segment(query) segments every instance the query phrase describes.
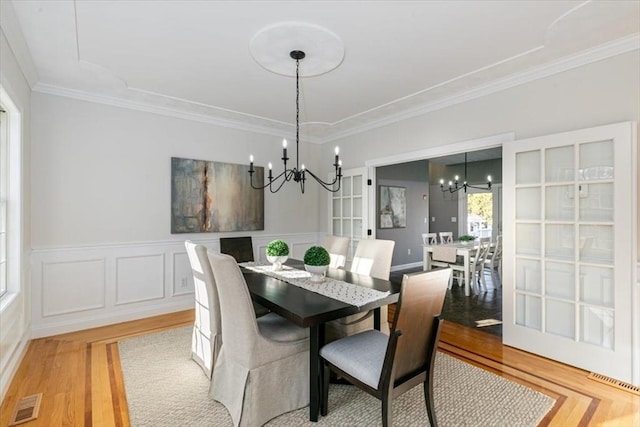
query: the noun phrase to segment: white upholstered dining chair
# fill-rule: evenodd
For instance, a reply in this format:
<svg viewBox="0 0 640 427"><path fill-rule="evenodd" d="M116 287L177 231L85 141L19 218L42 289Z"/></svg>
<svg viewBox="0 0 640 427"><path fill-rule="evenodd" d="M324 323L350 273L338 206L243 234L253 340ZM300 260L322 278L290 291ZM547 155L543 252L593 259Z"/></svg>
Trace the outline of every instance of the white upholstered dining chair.
<svg viewBox="0 0 640 427"><path fill-rule="evenodd" d="M249 262L254 261L254 254L252 240L252 236L244 236L240 237L232 237L220 238L220 253L230 255L235 259L237 263ZM267 308L253 301L253 305L257 318L270 312Z"/></svg>
<svg viewBox="0 0 640 427"><path fill-rule="evenodd" d="M261 426L271 419L284 413L309 405L309 330L297 326L272 312L257 319L253 310L251 296L239 267L231 256L215 253L209 250L208 255L217 287L221 310L222 338L224 343L219 354L214 371L209 396L224 405L230 413L234 426Z"/></svg>
<svg viewBox="0 0 640 427"><path fill-rule="evenodd" d="M370 239L364 239L359 241L349 270L352 272L377 278L388 280L389 278L394 246L395 242L390 240ZM351 335L364 330L373 328L373 311L355 314L344 318L326 323L326 334L327 342L344 336ZM380 323L381 331L388 333L389 329L388 324L388 306L382 306L380 309Z"/></svg>
<svg viewBox="0 0 640 427"><path fill-rule="evenodd" d="M192 335L192 358L202 369L207 377L211 378L218 353L222 344L220 311L218 297L213 275L205 246L196 244L187 240L185 245L190 263L194 281L195 301L195 320Z"/></svg>
<svg viewBox="0 0 640 427"><path fill-rule="evenodd" d="M329 253L330 257L330 268L344 268L346 264L350 239L347 237L341 236L327 235L324 239L322 245Z"/></svg>

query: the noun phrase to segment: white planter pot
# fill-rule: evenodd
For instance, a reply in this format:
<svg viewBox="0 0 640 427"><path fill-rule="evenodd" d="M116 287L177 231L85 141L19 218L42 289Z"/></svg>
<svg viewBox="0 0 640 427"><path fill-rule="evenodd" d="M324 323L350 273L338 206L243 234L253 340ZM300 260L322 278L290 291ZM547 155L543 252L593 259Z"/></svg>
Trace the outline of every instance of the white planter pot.
<svg viewBox="0 0 640 427"><path fill-rule="evenodd" d="M267 260L273 265L273 271L278 271L282 269L282 264L288 260L288 256L272 256L266 255Z"/></svg>
<svg viewBox="0 0 640 427"><path fill-rule="evenodd" d="M312 274L311 275L310 281L314 283L320 283L324 281L326 272L328 268L328 265L322 266L316 266L306 265L305 263L305 269Z"/></svg>

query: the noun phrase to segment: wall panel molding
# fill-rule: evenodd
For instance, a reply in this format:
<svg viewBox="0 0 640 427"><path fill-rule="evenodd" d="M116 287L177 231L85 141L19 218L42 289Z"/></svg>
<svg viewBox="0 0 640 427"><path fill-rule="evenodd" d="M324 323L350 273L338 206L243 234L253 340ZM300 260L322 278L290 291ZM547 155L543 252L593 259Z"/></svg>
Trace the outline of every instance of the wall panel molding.
<svg viewBox="0 0 640 427"><path fill-rule="evenodd" d="M42 298L41 313L42 317L46 317L82 311L86 311L105 307L105 263L104 258L72 261L61 261L43 262L41 268Z"/></svg>
<svg viewBox="0 0 640 427"><path fill-rule="evenodd" d="M161 299L165 297L165 265L163 253L156 254L116 257L116 293L115 304L118 305Z"/></svg>
<svg viewBox="0 0 640 427"><path fill-rule="evenodd" d="M34 249L31 253L31 287L33 291L31 334L36 338L128 321L188 309L193 307L193 279L183 240L170 240L67 247ZM293 257L301 258L308 247L319 243L325 235L320 232L280 235L253 235L254 256L256 260L265 260L265 247L272 239L283 239L289 244ZM219 251L219 238L228 236L223 234L215 237L204 235L186 235L185 238L206 246L215 251Z"/></svg>

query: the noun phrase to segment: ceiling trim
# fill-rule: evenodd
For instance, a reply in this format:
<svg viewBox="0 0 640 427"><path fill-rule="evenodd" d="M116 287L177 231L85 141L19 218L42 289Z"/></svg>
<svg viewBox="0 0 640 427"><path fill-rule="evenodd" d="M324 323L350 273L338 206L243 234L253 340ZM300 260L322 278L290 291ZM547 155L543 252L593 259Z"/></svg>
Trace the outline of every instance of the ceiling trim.
<svg viewBox="0 0 640 427"><path fill-rule="evenodd" d="M332 131L332 127L337 125L337 123L327 125L326 136L305 135L303 139L307 142L322 144L381 127L485 96L595 62L632 51L640 49L640 32L528 70L505 77L462 93L433 102L426 103L382 119L341 131ZM248 123L240 119L237 120L217 117L212 114L191 112L184 109L161 106L150 103L103 95L41 83L37 83L31 87L33 91L39 92L140 111L148 112L240 130L280 137L284 136L292 138L295 126L260 117L250 116L257 123ZM186 105L204 107L195 103L184 101ZM169 97L157 95L170 101ZM349 119L338 123L345 124ZM244 114L230 111L239 115ZM216 107L204 106L212 109Z"/></svg>
<svg viewBox="0 0 640 427"><path fill-rule="evenodd" d="M507 132L509 133L498 134L476 139L459 142L443 142L442 144L432 147L415 151L373 159L365 161L365 167L376 167L404 163L412 161L434 158L439 157L501 146L506 143L511 142L515 140L515 132Z"/></svg>
<svg viewBox="0 0 640 427"><path fill-rule="evenodd" d="M25 39L17 19L12 3L8 1L0 1L0 31L6 39L9 47L13 53L19 65L19 67L29 86L33 89L39 79L36 67Z"/></svg>
<svg viewBox="0 0 640 427"><path fill-rule="evenodd" d="M531 69L524 72L513 74L467 91L438 101L428 103L361 126L354 127L344 131L332 134L326 138L321 138L320 143L329 142L408 119L495 93L582 66L635 50L640 49L640 34L636 34L626 37L578 53Z"/></svg>
<svg viewBox="0 0 640 427"><path fill-rule="evenodd" d="M48 94L111 106L173 117L187 120L194 121L240 130L280 137L285 136L292 137L296 134L293 131L293 125L279 125L289 127L292 129L280 129L273 125L267 126L252 125L242 121L231 120L218 118L212 115L195 113L177 109L170 108L149 103L139 102L126 99L97 94L84 91L46 84L38 83L32 88L34 92ZM262 121L267 119L258 118ZM271 123L279 123L274 121Z"/></svg>

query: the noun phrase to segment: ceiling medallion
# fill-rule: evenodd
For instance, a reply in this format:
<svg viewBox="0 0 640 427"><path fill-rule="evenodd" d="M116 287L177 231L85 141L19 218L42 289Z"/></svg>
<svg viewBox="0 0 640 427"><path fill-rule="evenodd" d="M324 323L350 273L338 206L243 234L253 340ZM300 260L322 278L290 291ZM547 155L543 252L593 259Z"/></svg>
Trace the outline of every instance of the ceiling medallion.
<svg viewBox="0 0 640 427"><path fill-rule="evenodd" d="M324 74L338 67L344 59L344 43L336 34L321 26L300 22L282 22L263 28L250 40L249 47L251 55L258 64L267 70L277 74L288 76L296 76L296 70L291 65L291 58L289 53L293 51L302 51L306 53L304 68L301 73L301 77L309 77Z"/></svg>

